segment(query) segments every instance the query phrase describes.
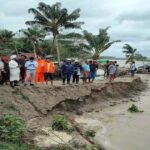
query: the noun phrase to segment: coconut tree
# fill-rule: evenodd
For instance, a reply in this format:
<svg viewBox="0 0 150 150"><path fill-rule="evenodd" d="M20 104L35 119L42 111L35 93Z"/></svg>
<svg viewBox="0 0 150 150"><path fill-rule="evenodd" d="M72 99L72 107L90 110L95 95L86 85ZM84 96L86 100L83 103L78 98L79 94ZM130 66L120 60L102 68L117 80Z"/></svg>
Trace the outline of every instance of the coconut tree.
<svg viewBox="0 0 150 150"><path fill-rule="evenodd" d="M125 44L123 48L123 53L127 54L126 55L127 59L126 63L134 61L135 57L135 52L136 54L137 49L133 48L131 45L127 44Z"/></svg>
<svg viewBox="0 0 150 150"><path fill-rule="evenodd" d="M35 9L36 8L30 8L28 12L34 14L34 20L32 21L28 21L25 23L29 25L38 24L44 27L45 30L52 33L53 37L53 44L52 42L53 48L57 52L58 61L60 62L60 58L59 51L57 43L57 36L63 29L76 28L80 28L83 23L81 22L76 21L80 16L80 9L76 9L72 12L69 14L67 9L61 7L61 3L56 3L52 5L48 5L42 2L41 2L37 5L39 6Z"/></svg>
<svg viewBox="0 0 150 150"><path fill-rule="evenodd" d="M86 39L86 43L83 43L83 46L88 50L92 51L93 56L93 60L94 58L95 60L99 58L101 53L108 49L110 47L115 43L120 42L120 40L110 41L110 36L108 34L108 32L107 32L110 27L108 27L104 29L99 29L99 34L97 35L92 35L94 34L87 32L89 31L83 31L84 37Z"/></svg>
<svg viewBox="0 0 150 150"><path fill-rule="evenodd" d="M6 48L10 48L9 47L12 41L13 36L15 35L12 31L4 30L0 30L0 44L2 47L1 46L2 49Z"/></svg>
<svg viewBox="0 0 150 150"><path fill-rule="evenodd" d="M35 57L37 57L37 52L39 49L39 42L44 39L46 35L44 31L43 32L43 28L42 30L41 28L37 26L34 26L25 30L19 30L23 33L25 42L30 43L34 51Z"/></svg>

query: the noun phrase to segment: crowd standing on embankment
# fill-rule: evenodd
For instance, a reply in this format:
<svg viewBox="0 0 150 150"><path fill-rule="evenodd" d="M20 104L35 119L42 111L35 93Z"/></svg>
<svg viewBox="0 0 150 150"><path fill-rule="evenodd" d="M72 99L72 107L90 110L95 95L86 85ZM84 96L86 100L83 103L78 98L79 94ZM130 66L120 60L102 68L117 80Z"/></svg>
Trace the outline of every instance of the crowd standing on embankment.
<svg viewBox="0 0 150 150"><path fill-rule="evenodd" d="M0 84L2 85L8 81L10 82L10 86L14 88L15 86L19 86L19 82L26 86L29 84L32 86L38 83L39 82L42 84L46 83L47 85L50 80L51 85L53 85L54 76L56 69L54 62L49 58L44 59L39 56L35 59L34 57L29 57L28 59L25 55L21 55L18 59L16 55L12 55L11 57L10 55L10 60L0 57ZM98 63L94 60L85 61L82 65L79 60L76 60L72 61L71 59L67 59L61 63L60 68L60 74L62 79L62 83L63 85L67 84L65 83L70 84L72 80L73 85L74 84L78 84L80 79L82 79L83 83L84 84L89 83L93 83L96 77L96 73L99 67ZM104 66L103 64L104 74L104 78L109 80L109 82L112 82L117 76L118 72L118 68L119 66L116 61L107 61L107 62ZM131 76L135 76L136 69L135 62L132 62L130 68Z"/></svg>

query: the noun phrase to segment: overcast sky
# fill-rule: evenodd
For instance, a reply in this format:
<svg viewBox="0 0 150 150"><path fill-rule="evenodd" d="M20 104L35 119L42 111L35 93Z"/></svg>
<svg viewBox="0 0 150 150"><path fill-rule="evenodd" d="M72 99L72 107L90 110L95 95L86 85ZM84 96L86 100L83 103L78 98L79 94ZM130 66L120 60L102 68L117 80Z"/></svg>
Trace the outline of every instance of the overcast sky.
<svg viewBox="0 0 150 150"><path fill-rule="evenodd" d="M103 55L108 55L124 57L124 55L122 52L122 48L125 43L131 44L133 47L137 48L139 52L148 57L150 57L150 0L59 0L62 4L62 6L67 8L70 12L71 11L77 8L81 8L81 16L80 20L84 21L85 23L82 28L94 33L98 33L99 28L103 28L105 27L110 26L112 27L108 30L112 40L121 40L121 43L116 44L103 53ZM55 0L0 0L0 29L7 29L12 30L15 32L22 28L26 28L25 21L30 20L33 18L32 14L28 14L28 9L32 7L36 7L39 2L42 1L48 4L52 4L59 1Z"/></svg>

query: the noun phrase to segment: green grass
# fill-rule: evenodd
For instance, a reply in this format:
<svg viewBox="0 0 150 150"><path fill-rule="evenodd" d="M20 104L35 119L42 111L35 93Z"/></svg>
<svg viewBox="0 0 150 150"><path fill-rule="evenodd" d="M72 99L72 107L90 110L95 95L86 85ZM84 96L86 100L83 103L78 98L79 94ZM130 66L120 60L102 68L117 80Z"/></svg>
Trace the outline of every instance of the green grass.
<svg viewBox="0 0 150 150"><path fill-rule="evenodd" d="M136 113L141 112L139 113L145 112L143 110L139 110L139 109L136 105L132 104L132 106L128 108L128 111L132 113Z"/></svg>

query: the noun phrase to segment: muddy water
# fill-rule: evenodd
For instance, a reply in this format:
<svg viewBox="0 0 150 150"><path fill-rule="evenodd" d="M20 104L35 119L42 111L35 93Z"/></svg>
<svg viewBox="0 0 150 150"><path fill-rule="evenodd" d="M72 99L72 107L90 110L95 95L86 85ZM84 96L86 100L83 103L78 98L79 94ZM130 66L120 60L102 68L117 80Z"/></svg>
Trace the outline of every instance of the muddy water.
<svg viewBox="0 0 150 150"><path fill-rule="evenodd" d="M146 78L146 81L149 85L149 89L146 91L142 92L140 96L137 96L133 98L133 100L137 100L137 102L132 102L124 103L117 105L113 107L106 108L106 109L98 113L95 112L87 115L89 115L88 117L92 116L94 124L95 120L99 120L100 121L99 125L99 129L97 131L96 138L95 136L96 141L102 144L109 150L150 150L150 80L150 76L144 76L144 81ZM133 103L139 107L139 109L144 110L144 112L142 113L131 113L126 110L133 104ZM91 124L91 119L90 122Z"/></svg>

